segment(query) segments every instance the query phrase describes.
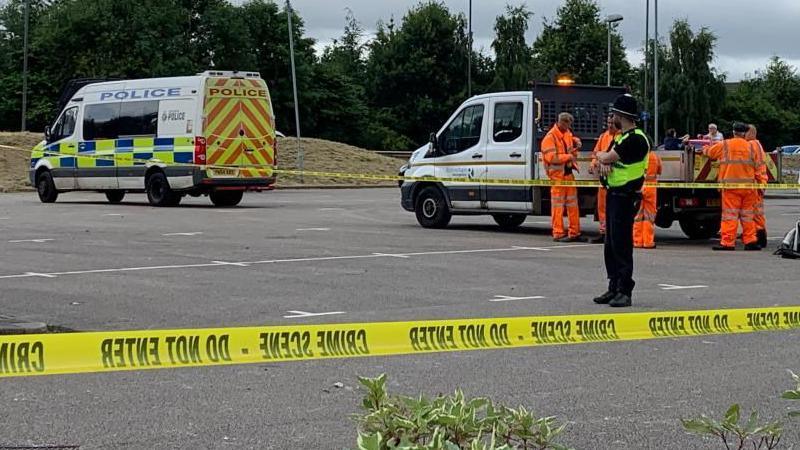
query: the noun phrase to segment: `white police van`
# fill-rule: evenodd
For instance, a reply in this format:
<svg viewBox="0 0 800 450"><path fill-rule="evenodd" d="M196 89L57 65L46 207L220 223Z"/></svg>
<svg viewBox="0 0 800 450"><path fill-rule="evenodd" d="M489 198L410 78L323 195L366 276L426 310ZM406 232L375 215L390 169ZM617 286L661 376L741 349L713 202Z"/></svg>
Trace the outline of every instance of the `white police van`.
<svg viewBox="0 0 800 450"><path fill-rule="evenodd" d="M276 152L275 121L268 87L258 73L229 71L207 71L194 76L83 83L65 100L59 116L45 132L46 139L33 149L30 165L30 178L42 202L54 202L62 191L101 191L113 203L121 202L126 192L145 192L151 205L174 206L186 195L207 195L216 206L233 206L241 201L244 191L273 188Z"/></svg>

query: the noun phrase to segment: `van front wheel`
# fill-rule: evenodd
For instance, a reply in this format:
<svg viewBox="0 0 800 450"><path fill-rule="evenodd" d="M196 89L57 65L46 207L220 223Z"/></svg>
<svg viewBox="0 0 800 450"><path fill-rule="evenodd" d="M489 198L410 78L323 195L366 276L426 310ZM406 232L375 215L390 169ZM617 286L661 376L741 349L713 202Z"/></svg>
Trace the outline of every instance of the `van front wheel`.
<svg viewBox="0 0 800 450"><path fill-rule="evenodd" d="M46 203L54 203L58 197L58 193L52 175L48 170L39 175L39 178L37 182L37 192L41 202Z"/></svg>
<svg viewBox="0 0 800 450"><path fill-rule="evenodd" d="M415 208L415 214L419 224L425 228L445 228L449 223L451 219L451 214L445 199L440 190L432 186L423 188L416 199Z"/></svg>
<svg viewBox="0 0 800 450"><path fill-rule="evenodd" d="M146 191L149 203L153 206L162 207L174 206L178 205L181 199L181 195L174 192L170 187L166 177L162 172L155 172L147 178Z"/></svg>
<svg viewBox="0 0 800 450"><path fill-rule="evenodd" d="M212 191L209 195L211 201L215 206L220 207L230 207L238 205L241 201L243 197L243 191Z"/></svg>

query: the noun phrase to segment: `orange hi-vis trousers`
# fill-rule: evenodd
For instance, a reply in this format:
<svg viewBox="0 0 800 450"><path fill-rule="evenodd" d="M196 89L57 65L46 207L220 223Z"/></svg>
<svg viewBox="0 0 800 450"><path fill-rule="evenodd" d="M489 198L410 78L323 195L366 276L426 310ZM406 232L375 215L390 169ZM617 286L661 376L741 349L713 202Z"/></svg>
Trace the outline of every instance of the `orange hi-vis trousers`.
<svg viewBox="0 0 800 450"><path fill-rule="evenodd" d="M633 235L634 243L634 247L643 248L651 248L655 246L655 239L654 235L655 231L655 220L657 212L657 191L655 187L645 187L642 191L642 199L639 211L635 218Z"/></svg>
<svg viewBox="0 0 800 450"><path fill-rule="evenodd" d="M721 246L734 247L739 223L741 222L742 228L742 239L745 244L754 243L757 241L756 232L756 226L754 221L755 209L758 199L758 192L753 190L739 189L722 189L722 196Z"/></svg>
<svg viewBox="0 0 800 450"><path fill-rule="evenodd" d="M600 234L605 235L606 231L606 205L607 189L603 187L599 187L597 195L597 216L599 223L599 228Z"/></svg>
<svg viewBox="0 0 800 450"><path fill-rule="evenodd" d="M572 237L576 237L580 235L580 216L578 202L577 188L570 186L551 186L551 215L552 233L554 238L559 238L567 236ZM569 220L569 228L565 232L563 221L565 209ZM569 181L574 181L574 176L568 175L562 179Z"/></svg>
<svg viewBox="0 0 800 450"><path fill-rule="evenodd" d="M756 192L757 198L756 203L754 207L754 221L756 230L766 230L766 221L764 205L764 195L763 191Z"/></svg>

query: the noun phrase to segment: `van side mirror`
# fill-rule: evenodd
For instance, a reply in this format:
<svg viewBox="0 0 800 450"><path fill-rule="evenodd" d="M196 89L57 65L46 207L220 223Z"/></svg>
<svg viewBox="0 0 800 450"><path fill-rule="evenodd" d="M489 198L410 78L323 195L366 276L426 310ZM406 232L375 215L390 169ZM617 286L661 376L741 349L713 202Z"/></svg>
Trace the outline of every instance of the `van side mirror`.
<svg viewBox="0 0 800 450"><path fill-rule="evenodd" d="M51 129L49 125L47 125L44 130L45 141L50 142L51 138Z"/></svg>

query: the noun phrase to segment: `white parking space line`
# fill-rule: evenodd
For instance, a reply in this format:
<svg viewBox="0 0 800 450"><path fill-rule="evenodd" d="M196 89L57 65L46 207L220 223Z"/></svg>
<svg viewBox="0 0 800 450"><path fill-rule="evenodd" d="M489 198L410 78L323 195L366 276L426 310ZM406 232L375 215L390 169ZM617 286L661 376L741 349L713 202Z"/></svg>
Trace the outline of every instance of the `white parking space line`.
<svg viewBox="0 0 800 450"><path fill-rule="evenodd" d="M204 234L201 232L175 232L173 233L167 233L161 235L163 236L194 236Z"/></svg>
<svg viewBox="0 0 800 450"><path fill-rule="evenodd" d="M451 250L405 253L400 256L396 254L385 254L381 253L373 254L293 258L253 261L236 261L232 262L222 261L214 261L206 263L166 265L96 269L79 270L47 273L48 274L36 274L28 273L4 275L0 275L0 279L24 278L36 276L44 276L48 275L57 276L110 273L183 269L234 266L246 267L251 265L308 262L317 262L341 260L349 260L390 257L465 254L476 253L495 253L521 251L525 251L526 247L507 248L472 249L468 250ZM550 250L583 247L592 247L592 244L576 244L574 245L558 245L542 248Z"/></svg>
<svg viewBox="0 0 800 450"><path fill-rule="evenodd" d="M55 240L50 238L47 238L43 239L32 239L12 240L7 241L10 243L24 243L28 242L35 243L44 243Z"/></svg>
<svg viewBox="0 0 800 450"><path fill-rule="evenodd" d="M110 213L106 214L103 214L103 216L122 216L122 214L116 213Z"/></svg>
<svg viewBox="0 0 800 450"><path fill-rule="evenodd" d="M800 213L782 213L779 215L784 216L800 216Z"/></svg>
<svg viewBox="0 0 800 450"><path fill-rule="evenodd" d="M663 290L678 290L691 289L708 288L708 286L706 285L695 285L683 286L667 284L658 284L659 287Z"/></svg>
<svg viewBox="0 0 800 450"><path fill-rule="evenodd" d="M489 302L499 302L514 301L521 300L540 299L544 299L547 297L541 296L516 297L501 295L495 295L493 299L489 299Z"/></svg>
<svg viewBox="0 0 800 450"><path fill-rule="evenodd" d="M330 231L330 228L313 227L311 228L297 228L296 231Z"/></svg>
<svg viewBox="0 0 800 450"><path fill-rule="evenodd" d="M325 208L320 208L317 210L322 211L342 211L346 209L344 208L332 207L329 207Z"/></svg>
<svg viewBox="0 0 800 450"><path fill-rule="evenodd" d="M10 218L8 217L0 217L0 220L7 220Z"/></svg>
<svg viewBox="0 0 800 450"><path fill-rule="evenodd" d="M550 249L549 248L535 247L514 246L513 246L511 247L516 249L523 250L529 250L546 251L550 251Z"/></svg>
<svg viewBox="0 0 800 450"><path fill-rule="evenodd" d="M43 273L31 272L27 272L26 274L30 276L40 277L49 278L56 278L56 275Z"/></svg>
<svg viewBox="0 0 800 450"><path fill-rule="evenodd" d="M282 316L285 318L302 318L320 316L334 315L345 314L345 312L341 311L327 312L317 313L313 313L302 311L291 310L287 312L292 314Z"/></svg>
<svg viewBox="0 0 800 450"><path fill-rule="evenodd" d="M242 267L246 267L250 266L250 263L244 262L228 262L224 261L214 260L212 262L218 265L226 265Z"/></svg>
<svg viewBox="0 0 800 450"><path fill-rule="evenodd" d="M382 256L398 258L409 258L409 256L404 254L395 254L379 253L375 252L377 253L373 253L373 255L378 256Z"/></svg>

